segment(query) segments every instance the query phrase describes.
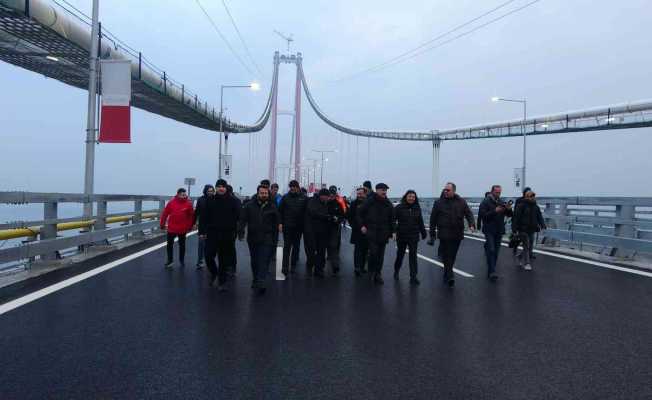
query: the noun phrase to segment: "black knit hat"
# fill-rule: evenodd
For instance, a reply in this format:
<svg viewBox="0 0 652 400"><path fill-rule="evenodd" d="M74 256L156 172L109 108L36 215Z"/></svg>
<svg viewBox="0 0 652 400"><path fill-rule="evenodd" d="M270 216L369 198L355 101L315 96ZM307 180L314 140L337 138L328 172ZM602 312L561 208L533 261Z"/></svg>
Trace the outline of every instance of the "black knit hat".
<svg viewBox="0 0 652 400"><path fill-rule="evenodd" d="M221 186L226 187L227 185L227 181L221 178L216 181L216 187Z"/></svg>
<svg viewBox="0 0 652 400"><path fill-rule="evenodd" d="M300 187L300 185L298 181L296 180L291 180L289 183L289 187Z"/></svg>
<svg viewBox="0 0 652 400"><path fill-rule="evenodd" d="M330 196L330 193L328 189L320 189L319 193L317 194L320 196Z"/></svg>
<svg viewBox="0 0 652 400"><path fill-rule="evenodd" d="M376 183L376 187L375 185L376 190L381 189L385 189L385 190L389 189L389 186L384 183L378 183L377 185Z"/></svg>

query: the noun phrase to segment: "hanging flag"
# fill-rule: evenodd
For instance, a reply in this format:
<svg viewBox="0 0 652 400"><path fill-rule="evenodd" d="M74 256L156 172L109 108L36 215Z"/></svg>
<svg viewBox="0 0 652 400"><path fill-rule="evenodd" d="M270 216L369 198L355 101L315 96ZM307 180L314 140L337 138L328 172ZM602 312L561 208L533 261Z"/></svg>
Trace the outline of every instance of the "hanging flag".
<svg viewBox="0 0 652 400"><path fill-rule="evenodd" d="M99 141L105 143L130 143L130 110L131 88L131 62L128 60L101 60L101 86L102 90L101 117Z"/></svg>

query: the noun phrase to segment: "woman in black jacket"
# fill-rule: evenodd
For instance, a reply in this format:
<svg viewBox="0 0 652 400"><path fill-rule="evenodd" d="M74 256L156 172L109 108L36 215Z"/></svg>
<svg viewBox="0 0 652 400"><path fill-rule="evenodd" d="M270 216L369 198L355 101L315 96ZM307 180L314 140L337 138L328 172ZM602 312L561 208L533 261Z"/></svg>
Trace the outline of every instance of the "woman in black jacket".
<svg viewBox="0 0 652 400"><path fill-rule="evenodd" d="M421 209L416 192L412 190L408 190L403 197L400 203L395 207L394 214L395 230L397 237L397 255L394 266L394 278L398 280L406 248L409 248L410 283L417 285L420 283L417 277L418 270L417 257L417 248L420 235L422 240L428 236L425 227Z"/></svg>

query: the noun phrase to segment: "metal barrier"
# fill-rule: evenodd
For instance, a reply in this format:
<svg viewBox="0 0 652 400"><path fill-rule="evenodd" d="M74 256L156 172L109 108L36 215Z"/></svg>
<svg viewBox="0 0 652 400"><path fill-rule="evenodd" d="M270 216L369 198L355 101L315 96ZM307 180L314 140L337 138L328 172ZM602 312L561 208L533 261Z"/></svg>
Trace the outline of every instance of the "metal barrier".
<svg viewBox="0 0 652 400"><path fill-rule="evenodd" d="M0 249L0 264L22 260L52 260L60 258L60 251L69 248L83 248L92 244L108 243L110 239L120 237L142 238L147 231L152 232L159 228L158 218L170 196L146 195L96 195L86 196L82 194L19 192L0 192L0 204L43 204L43 220L33 221L21 221L0 224L0 240L28 238L18 246ZM85 220L81 217L67 218L58 218L58 207L60 203L94 203L96 213L91 220ZM109 202L133 202L133 212L126 213L106 214ZM58 238L57 232L80 229L79 235ZM158 202L158 209L143 211L143 202ZM120 222L120 226L109 226Z"/></svg>
<svg viewBox="0 0 652 400"><path fill-rule="evenodd" d="M543 213L548 229L538 236L541 243L579 248L581 250L591 250L613 256L632 257L640 253L652 254L652 198L646 197L538 197L537 202ZM482 198L472 197L466 199L476 218ZM429 216L433 202L432 198L420 199L424 214Z"/></svg>

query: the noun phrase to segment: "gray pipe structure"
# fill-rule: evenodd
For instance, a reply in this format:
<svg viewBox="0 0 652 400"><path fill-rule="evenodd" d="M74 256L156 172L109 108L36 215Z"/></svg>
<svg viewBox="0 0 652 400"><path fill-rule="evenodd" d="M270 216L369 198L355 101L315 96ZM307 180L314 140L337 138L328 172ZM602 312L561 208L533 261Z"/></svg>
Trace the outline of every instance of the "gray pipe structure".
<svg viewBox="0 0 652 400"><path fill-rule="evenodd" d="M82 17L73 14L49 0L0 0L0 49L15 53L4 57L0 54L0 59L46 75L48 68L52 69L52 62L40 64L33 59L29 62L18 60L16 56L38 57L55 56L58 60L58 68L88 67L88 57L91 47L91 28ZM189 93L184 86L172 80L162 71L158 71L139 54L134 54L125 46L102 35L99 53L99 59L131 60L132 85L133 91L132 102L133 106L157 113L157 107L161 108L160 114L196 126L218 132L221 118L207 102ZM243 124L232 121L224 117L222 125L225 132L234 133L256 132L262 130L266 124L271 110L271 87L270 96L261 116L252 124ZM52 48L64 49L64 54L53 54ZM177 107L174 111L167 112L162 110L166 107ZM83 88L88 87L88 81L83 85L74 85ZM77 58L83 58L84 62L80 65ZM45 30L35 29L42 26ZM185 108L178 108L181 103ZM140 84L142 90L137 90Z"/></svg>

